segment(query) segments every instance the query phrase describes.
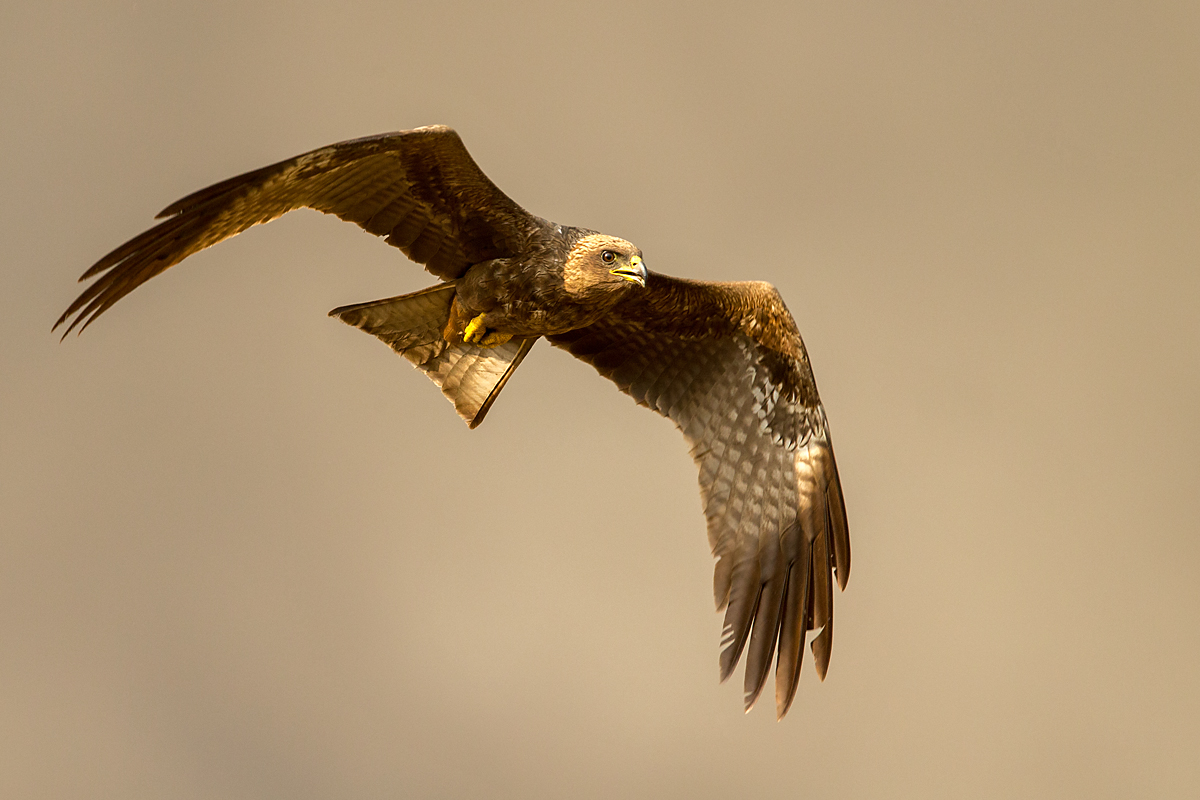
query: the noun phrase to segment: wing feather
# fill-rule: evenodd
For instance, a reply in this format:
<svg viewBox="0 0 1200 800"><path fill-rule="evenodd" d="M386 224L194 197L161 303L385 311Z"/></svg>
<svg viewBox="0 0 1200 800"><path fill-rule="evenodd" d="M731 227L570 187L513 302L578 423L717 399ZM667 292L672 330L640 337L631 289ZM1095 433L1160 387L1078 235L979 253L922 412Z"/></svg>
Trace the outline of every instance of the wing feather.
<svg viewBox="0 0 1200 800"><path fill-rule="evenodd" d="M477 166L454 131L443 125L340 142L220 182L172 203L157 216L164 221L111 251L85 272L81 280L95 279L56 321L54 328L67 324L64 336L79 325L81 330L133 289L194 253L290 211L306 207L334 215L386 240L439 278L453 281L474 263L522 252L529 240L549 224L527 212L500 191Z"/></svg>
<svg viewBox="0 0 1200 800"><path fill-rule="evenodd" d="M771 580L762 582L764 596L755 619L747 654L744 688L746 710L750 709L757 700L766 681L778 637L786 578L787 562L782 553L779 536L765 535L760 537L760 558L762 574L771 576ZM762 531L779 531L780 493L779 481L785 473L783 469L786 452L776 448L766 479L764 506L769 516L764 521Z"/></svg>
<svg viewBox="0 0 1200 800"><path fill-rule="evenodd" d="M801 656L807 630L806 621L809 607L811 568L811 547L802 543L792 555L793 560L787 575L783 607L778 644L778 655L775 681L777 714L780 718L787 713L793 701L798 684L802 662Z"/></svg>
<svg viewBox="0 0 1200 800"><path fill-rule="evenodd" d="M848 527L827 426L806 353L795 324L774 287L760 283L699 283L651 273L646 291L630 294L602 322L549 339L594 367L639 403L671 419L685 435L697 467L710 544L715 558L714 597L718 610L724 610L720 676L726 680L746 651L745 700L748 710L759 696L776 652L776 711L781 718L794 700L807 630L820 630L812 645L819 677L825 677L832 641L832 570L844 589L850 563Z"/></svg>

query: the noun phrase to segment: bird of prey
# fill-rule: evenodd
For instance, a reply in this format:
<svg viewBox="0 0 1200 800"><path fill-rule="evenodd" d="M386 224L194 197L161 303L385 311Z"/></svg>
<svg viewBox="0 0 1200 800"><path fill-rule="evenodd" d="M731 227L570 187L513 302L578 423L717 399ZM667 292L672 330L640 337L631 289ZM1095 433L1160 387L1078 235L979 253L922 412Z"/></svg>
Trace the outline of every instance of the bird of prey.
<svg viewBox="0 0 1200 800"><path fill-rule="evenodd" d="M745 649L745 709L753 707L775 659L776 712L781 719L794 700L808 631L817 671L824 680L832 645L832 578L844 589L851 568L848 525L826 417L797 326L775 287L764 282L702 282L649 272L639 249L625 240L586 229L553 224L522 209L485 177L451 127L434 126L340 142L219 182L170 205L156 216L163 221L102 257L79 280L95 279L54 324L81 331L130 291L192 254L292 210L307 207L342 218L383 239L443 282L419 292L335 309L329 314L382 340L431 378L472 428L480 423L515 369L540 337L591 365L639 403L670 419L683 432L699 470L700 492L715 564L714 595L725 621L719 663L722 682L732 674Z"/></svg>

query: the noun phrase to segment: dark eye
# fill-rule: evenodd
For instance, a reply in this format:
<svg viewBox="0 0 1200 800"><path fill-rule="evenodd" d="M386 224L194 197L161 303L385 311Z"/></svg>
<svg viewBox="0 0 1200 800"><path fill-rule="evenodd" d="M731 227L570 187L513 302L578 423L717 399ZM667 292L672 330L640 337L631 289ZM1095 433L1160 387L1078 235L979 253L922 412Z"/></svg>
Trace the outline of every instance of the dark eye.
<svg viewBox="0 0 1200 800"><path fill-rule="evenodd" d="M601 254L602 261L607 264L613 263L616 259L616 253L610 250L604 250Z"/></svg>

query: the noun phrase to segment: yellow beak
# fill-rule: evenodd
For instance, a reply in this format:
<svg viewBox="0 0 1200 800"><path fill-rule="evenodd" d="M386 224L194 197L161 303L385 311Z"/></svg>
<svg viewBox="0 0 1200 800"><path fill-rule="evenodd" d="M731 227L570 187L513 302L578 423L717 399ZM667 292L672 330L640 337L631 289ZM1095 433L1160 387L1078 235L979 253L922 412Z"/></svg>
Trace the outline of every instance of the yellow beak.
<svg viewBox="0 0 1200 800"><path fill-rule="evenodd" d="M630 260L628 265L623 265L610 271L612 274L620 276L625 279L636 283L644 288L646 285L647 272L644 264L640 256L634 255Z"/></svg>

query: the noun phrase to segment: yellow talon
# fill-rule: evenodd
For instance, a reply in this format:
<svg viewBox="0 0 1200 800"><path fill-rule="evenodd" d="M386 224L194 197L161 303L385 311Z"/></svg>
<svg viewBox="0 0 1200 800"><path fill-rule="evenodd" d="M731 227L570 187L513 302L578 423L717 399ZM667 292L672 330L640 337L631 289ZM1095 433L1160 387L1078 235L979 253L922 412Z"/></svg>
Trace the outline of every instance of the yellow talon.
<svg viewBox="0 0 1200 800"><path fill-rule="evenodd" d="M467 343L472 343L479 339L482 339L485 330L484 315L480 313L467 324L463 334L463 340Z"/></svg>
<svg viewBox="0 0 1200 800"><path fill-rule="evenodd" d="M480 314L471 320L467 325L463 333L463 339L464 343L476 345L485 348L493 348L506 343L512 338L512 334L493 330L488 332L484 320L484 315Z"/></svg>

